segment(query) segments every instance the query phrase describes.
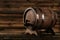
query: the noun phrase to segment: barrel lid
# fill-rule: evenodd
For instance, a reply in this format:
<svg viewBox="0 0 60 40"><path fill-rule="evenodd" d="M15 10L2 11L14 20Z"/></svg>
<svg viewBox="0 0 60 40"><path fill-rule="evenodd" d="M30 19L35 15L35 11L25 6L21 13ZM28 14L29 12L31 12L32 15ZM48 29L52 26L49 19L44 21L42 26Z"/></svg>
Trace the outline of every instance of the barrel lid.
<svg viewBox="0 0 60 40"><path fill-rule="evenodd" d="M26 20L28 17L31 18L32 21L31 22L33 21L37 22L35 21L37 21L36 16L36 10L35 12L34 8L31 7L27 8L24 12L24 16L23 14L24 18L23 21L24 19L24 24L26 24ZM35 23L33 22L34 24L35 26ZM29 13L30 12L32 13ZM26 17L27 17L27 18L26 19ZM33 19L34 20L32 20L32 19Z"/></svg>

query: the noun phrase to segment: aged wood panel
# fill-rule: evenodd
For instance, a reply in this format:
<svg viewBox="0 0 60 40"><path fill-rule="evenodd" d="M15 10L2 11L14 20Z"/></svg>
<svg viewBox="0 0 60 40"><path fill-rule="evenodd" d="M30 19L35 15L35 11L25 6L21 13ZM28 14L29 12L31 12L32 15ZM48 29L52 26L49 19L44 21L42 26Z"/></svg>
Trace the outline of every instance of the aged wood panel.
<svg viewBox="0 0 60 40"><path fill-rule="evenodd" d="M53 0L27 0L30 2L43 2L41 3L46 2L53 2Z"/></svg>
<svg viewBox="0 0 60 40"><path fill-rule="evenodd" d="M1 28L5 28L5 31L4 30L3 31L0 31L0 34L10 34L11 33L11 34L14 34L14 33L21 33L26 30L23 29L22 30L20 29L20 30L15 30L19 28L24 28L24 25L23 25L23 13L25 9L29 7L34 7L37 6L37 7L54 7L54 6L57 6L58 10L56 9L56 11L59 11L60 8L58 8L58 6L60 6L59 0L58 1L55 0L55 1L54 0L0 0L0 30ZM55 32L60 32L60 19L59 18L60 18L60 15L59 15L60 14L59 12L58 13L59 16L58 15L57 21L55 27L53 27ZM22 31L22 32L18 32L18 31ZM55 9L55 8L54 9ZM10 28L10 29L9 28ZM8 33L9 32L9 33Z"/></svg>
<svg viewBox="0 0 60 40"><path fill-rule="evenodd" d="M25 0L0 0L1 1L27 1Z"/></svg>
<svg viewBox="0 0 60 40"><path fill-rule="evenodd" d="M0 0L2 2L60 2L59 0Z"/></svg>
<svg viewBox="0 0 60 40"><path fill-rule="evenodd" d="M35 6L39 4L39 6L60 6L60 4L57 2L55 2L51 0L47 1L49 0L24 0L28 2L24 2L19 0L20 1L16 0L14 1L10 0L12 1L4 1L6 2L0 1L0 7L4 7L2 8L7 7L5 8L9 7L7 8L15 7L16 8L22 6ZM29 1L30 1L30 2L29 3ZM42 1L42 2L41 3L41 1ZM52 3L49 3L50 2Z"/></svg>

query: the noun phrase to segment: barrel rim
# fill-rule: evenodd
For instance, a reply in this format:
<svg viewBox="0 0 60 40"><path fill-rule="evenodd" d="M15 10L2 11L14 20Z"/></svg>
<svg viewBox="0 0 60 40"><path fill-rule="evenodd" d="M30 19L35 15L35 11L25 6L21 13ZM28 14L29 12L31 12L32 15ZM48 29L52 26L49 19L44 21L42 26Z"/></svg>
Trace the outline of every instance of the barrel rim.
<svg viewBox="0 0 60 40"><path fill-rule="evenodd" d="M27 12L26 14L26 12L30 11L28 10L33 10L31 11L36 12L34 13L36 17L36 14L37 13L33 7L28 7L30 8L27 8L24 12L23 18L24 16L23 21L24 19L23 23L25 24L25 20ZM37 23L37 20L35 16L36 21Z"/></svg>

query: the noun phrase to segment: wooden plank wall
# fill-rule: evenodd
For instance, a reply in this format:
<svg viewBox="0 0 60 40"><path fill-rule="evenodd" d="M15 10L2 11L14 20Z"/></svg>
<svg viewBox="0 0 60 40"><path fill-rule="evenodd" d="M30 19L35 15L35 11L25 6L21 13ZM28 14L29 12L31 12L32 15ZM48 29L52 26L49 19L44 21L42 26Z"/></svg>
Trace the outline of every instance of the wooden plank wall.
<svg viewBox="0 0 60 40"><path fill-rule="evenodd" d="M7 28L13 29L16 28L14 29L20 28L24 28L23 25L23 13L26 8L31 7L36 7L34 6L39 7L45 7L50 8L55 11L57 15L58 15L56 24L54 28L55 33L56 32L60 32L60 26L59 28L60 24L60 11L59 13L60 7L59 0L58 1L54 0L0 0L0 30L2 28L6 29Z"/></svg>

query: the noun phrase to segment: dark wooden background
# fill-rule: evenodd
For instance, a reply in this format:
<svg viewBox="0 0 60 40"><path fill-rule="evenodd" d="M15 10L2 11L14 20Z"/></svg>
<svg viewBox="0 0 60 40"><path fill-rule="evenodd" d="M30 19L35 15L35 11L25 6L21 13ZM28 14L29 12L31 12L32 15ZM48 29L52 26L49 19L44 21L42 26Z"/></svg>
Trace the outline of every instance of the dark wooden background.
<svg viewBox="0 0 60 40"><path fill-rule="evenodd" d="M60 0L0 0L0 39L2 40L6 39L7 40L60 40ZM53 28L56 35L54 36L49 35L44 33L43 35L36 36L30 35L26 35L24 34L25 30L23 23L23 13L26 8L28 8L29 7L38 7L51 8L51 10L55 11L57 15L57 21L54 27ZM45 35L44 36L44 34L45 34Z"/></svg>
<svg viewBox="0 0 60 40"><path fill-rule="evenodd" d="M40 7L51 8L51 10L55 11L58 16L57 17L57 21L55 26L53 28L55 33L56 32L60 32L60 0L0 0L0 34L3 35L7 34L5 35L10 34L14 34L12 35L18 34L22 34L25 30L23 23L23 13L26 8L31 7Z"/></svg>

